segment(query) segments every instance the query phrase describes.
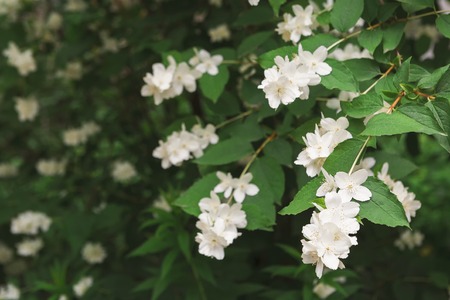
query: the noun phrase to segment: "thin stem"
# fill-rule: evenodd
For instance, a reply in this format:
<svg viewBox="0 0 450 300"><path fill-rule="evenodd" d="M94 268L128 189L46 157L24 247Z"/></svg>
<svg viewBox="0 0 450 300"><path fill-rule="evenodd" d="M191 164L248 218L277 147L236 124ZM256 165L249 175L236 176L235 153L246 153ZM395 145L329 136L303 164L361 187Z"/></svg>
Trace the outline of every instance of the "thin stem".
<svg viewBox="0 0 450 300"><path fill-rule="evenodd" d="M361 156L369 141L371 137L372 136L368 136L361 148L357 155L357 156L354 161L349 172L349 175L351 175L357 163Z"/></svg>
<svg viewBox="0 0 450 300"><path fill-rule="evenodd" d="M251 165L259 154L265 147L266 145L274 139L275 139L276 135L277 135L276 132L273 132L270 136L266 138L266 139L255 152L252 156L250 160L246 165L243 170L240 176L240 177L244 176L246 172L247 172Z"/></svg>
<svg viewBox="0 0 450 300"><path fill-rule="evenodd" d="M394 63L393 65L392 63L390 67L385 73L384 72L380 78L379 78L370 86L362 93L362 95L367 94L371 89L375 87L377 83L388 75L395 67Z"/></svg>
<svg viewBox="0 0 450 300"><path fill-rule="evenodd" d="M197 270L192 260L189 260L189 264L193 273L194 277L198 287L200 295L200 298L203 300L207 300L206 294L202 283Z"/></svg>
<svg viewBox="0 0 450 300"><path fill-rule="evenodd" d="M392 113L393 110L399 102L403 97L405 94L405 92L403 91L401 91L398 96L391 105L386 113L388 114Z"/></svg>
<svg viewBox="0 0 450 300"><path fill-rule="evenodd" d="M422 14L409 17L400 19L397 21L402 22L406 22L412 20L421 18L427 16L437 14L449 13L450 11L450 10L442 10L438 11L434 11L425 13Z"/></svg>
<svg viewBox="0 0 450 300"><path fill-rule="evenodd" d="M435 100L435 96L426 94L419 91L414 91L414 95L415 94L419 96L427 98L429 100Z"/></svg>
<svg viewBox="0 0 450 300"><path fill-rule="evenodd" d="M343 38L342 38L334 43L328 47L327 46L327 51L329 51L336 46L345 41L355 36L359 35L362 31L363 30L359 30L359 31L354 32Z"/></svg>
<svg viewBox="0 0 450 300"><path fill-rule="evenodd" d="M252 111L254 110L250 110L233 117L223 122L216 126L216 129L218 129L227 125L231 123L240 119L244 118L254 112Z"/></svg>

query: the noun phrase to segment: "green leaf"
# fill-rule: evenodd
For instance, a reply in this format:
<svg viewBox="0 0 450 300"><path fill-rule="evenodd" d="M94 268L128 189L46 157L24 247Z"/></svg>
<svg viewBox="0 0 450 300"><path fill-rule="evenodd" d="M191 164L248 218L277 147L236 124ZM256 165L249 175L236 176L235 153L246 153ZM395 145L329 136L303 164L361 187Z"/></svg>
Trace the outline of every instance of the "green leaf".
<svg viewBox="0 0 450 300"><path fill-rule="evenodd" d="M450 66L448 65L437 69L431 74L419 80L418 85L419 88L424 89L431 89L435 87L449 68Z"/></svg>
<svg viewBox="0 0 450 300"><path fill-rule="evenodd" d="M350 102L341 102L341 106L344 112L348 115L355 118L361 118L365 117L374 113L383 107L383 101L381 97L373 92L367 94L361 95L355 98Z"/></svg>
<svg viewBox="0 0 450 300"><path fill-rule="evenodd" d="M409 222L407 221L403 206L402 205L394 194L390 192L388 187L382 182L370 176L363 185L369 189L372 193L372 198L368 201L360 202L360 211L359 216L364 219L366 219L373 223L383 225L390 226L388 227L404 226L409 228Z"/></svg>
<svg viewBox="0 0 450 300"><path fill-rule="evenodd" d="M278 16L279 14L279 10L281 6L285 3L286 3L286 0L269 0L269 2L273 10L275 15Z"/></svg>
<svg viewBox="0 0 450 300"><path fill-rule="evenodd" d="M359 59L351 59L342 62L352 73L359 82L368 80L380 75L380 70L378 64L374 60L363 58Z"/></svg>
<svg viewBox="0 0 450 300"><path fill-rule="evenodd" d="M298 47L294 46L285 46L265 53L260 56L259 55L258 61L261 67L265 69L272 67L274 64L274 60L276 56L280 56L284 58L286 55L290 58L292 58L294 54L298 52Z"/></svg>
<svg viewBox="0 0 450 300"><path fill-rule="evenodd" d="M350 28L354 26L360 17L363 11L364 7L364 1L358 0L337 0L334 4L331 12L330 21L334 28L341 32L347 32Z"/></svg>
<svg viewBox="0 0 450 300"><path fill-rule="evenodd" d="M214 76L207 74L203 74L199 81L200 88L204 96L211 100L215 103L219 98L223 92L226 85L229 79L229 73L228 69L224 64L219 67L219 73Z"/></svg>
<svg viewBox="0 0 450 300"><path fill-rule="evenodd" d="M318 125L320 121L320 118L316 117L307 121L297 128L291 132L290 136L301 145L305 145L305 144L302 137L306 136L306 133L315 131L314 130L317 123Z"/></svg>
<svg viewBox="0 0 450 300"><path fill-rule="evenodd" d="M445 98L450 99L450 70L447 70L442 76L438 82L435 88L435 92L437 93L437 96L441 96Z"/></svg>
<svg viewBox="0 0 450 300"><path fill-rule="evenodd" d="M284 139L280 138L278 138L267 145L264 149L265 156L266 155L272 157L279 163L288 166L292 166L293 158L293 152L292 147L290 143Z"/></svg>
<svg viewBox="0 0 450 300"><path fill-rule="evenodd" d="M356 139L352 139L344 141L337 146L326 160L323 167L328 173L333 175L340 171L347 172L349 171L361 148L364 143L363 141Z"/></svg>
<svg viewBox="0 0 450 300"><path fill-rule="evenodd" d="M173 266L175 261L178 256L179 253L177 249L174 249L165 255L161 265L161 269L160 278L163 279L171 272Z"/></svg>
<svg viewBox="0 0 450 300"><path fill-rule="evenodd" d="M438 124L442 129L447 136L435 135L435 137L440 145L446 150L450 153L450 135L449 137L450 129L450 105L447 99L438 98L433 101L429 101L429 102L425 104L430 110L435 118Z"/></svg>
<svg viewBox="0 0 450 300"><path fill-rule="evenodd" d="M432 0L397 0L402 3L403 8L409 13L412 13L416 11L421 10L425 8L433 8L434 6L434 1Z"/></svg>
<svg viewBox="0 0 450 300"><path fill-rule="evenodd" d="M150 238L140 246L132 252L131 252L129 256L131 257L157 253L162 251L171 247L173 243L173 239L164 238L159 235L155 235Z"/></svg>
<svg viewBox="0 0 450 300"><path fill-rule="evenodd" d="M321 46L328 47L337 41L339 39L334 36L327 34L317 34L301 40L302 49L307 51L314 52L317 48Z"/></svg>
<svg viewBox="0 0 450 300"><path fill-rule="evenodd" d="M365 130L360 135L367 135L376 136L400 134L410 132L416 132L428 134L443 134L442 130L435 121L430 111L423 107L412 104L410 108L406 105L390 114L383 113L374 116L368 123Z"/></svg>
<svg viewBox="0 0 450 300"><path fill-rule="evenodd" d="M245 38L239 46L237 50L238 56L241 57L251 53L254 51L262 44L273 35L273 31L263 31L249 36Z"/></svg>
<svg viewBox="0 0 450 300"><path fill-rule="evenodd" d="M317 198L316 193L318 188L322 185L323 181L323 177L321 176L313 179L303 186L300 190L295 196L288 206L284 207L278 214L285 215L296 215L312 207Z"/></svg>
<svg viewBox="0 0 450 300"><path fill-rule="evenodd" d="M177 238L178 244L181 250L181 251L187 260L188 261L192 260L191 259L191 255L190 240L191 238L187 231L183 230L179 230L181 231L177 231Z"/></svg>
<svg viewBox="0 0 450 300"><path fill-rule="evenodd" d="M251 8L253 9L245 10L238 16L237 20L233 23L232 27L241 27L251 25L257 25L271 22L273 19L273 13L271 9L267 6L260 5L256 7Z"/></svg>
<svg viewBox="0 0 450 300"><path fill-rule="evenodd" d="M237 161L242 158L252 153L253 149L250 143L246 142L239 138L234 138L222 141L205 149L204 155L194 160L195 163L202 165L222 165L233 162Z"/></svg>
<svg viewBox="0 0 450 300"><path fill-rule="evenodd" d="M383 34L381 30L382 29L377 28L376 29L370 30L363 30L358 37L358 41L361 46L369 50L369 52L373 54L375 50L382 41L383 39Z"/></svg>
<svg viewBox="0 0 450 300"><path fill-rule="evenodd" d="M332 72L328 75L322 77L321 84L326 88L331 90L336 88L337 89L347 91L355 92L359 91L359 86L355 78L351 72L342 62L332 59L327 59L325 63L328 63L332 69Z"/></svg>
<svg viewBox="0 0 450 300"><path fill-rule="evenodd" d="M436 26L439 32L443 34L445 37L450 38L450 15L446 14L448 15L439 15L436 19Z"/></svg>
<svg viewBox="0 0 450 300"><path fill-rule="evenodd" d="M425 77L430 75L430 74L427 70L422 67L418 65L412 64L410 64L409 79L410 82L416 82Z"/></svg>
<svg viewBox="0 0 450 300"><path fill-rule="evenodd" d="M405 23L396 23L398 24L391 25L384 29L383 30L383 45L384 53L393 50L397 47L400 42L404 32Z"/></svg>
<svg viewBox="0 0 450 300"><path fill-rule="evenodd" d="M396 154L382 151L376 151L378 152L368 154L368 156L375 158L377 165L381 165L386 162L389 164L389 174L393 177L391 178L400 179L408 175L414 171L418 168L415 164L408 160Z"/></svg>
<svg viewBox="0 0 450 300"><path fill-rule="evenodd" d="M211 173L196 181L187 191L180 195L180 197L175 200L173 204L182 208L186 212L194 216L198 216L200 214L200 210L198 204L201 199L205 197L209 197L210 193L213 189L219 182L219 181L215 173Z"/></svg>

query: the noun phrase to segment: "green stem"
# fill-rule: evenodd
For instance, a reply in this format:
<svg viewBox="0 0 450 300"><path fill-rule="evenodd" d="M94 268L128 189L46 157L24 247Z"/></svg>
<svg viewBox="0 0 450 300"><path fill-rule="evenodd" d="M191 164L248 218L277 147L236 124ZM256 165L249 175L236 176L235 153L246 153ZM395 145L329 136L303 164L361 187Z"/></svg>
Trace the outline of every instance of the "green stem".
<svg viewBox="0 0 450 300"><path fill-rule="evenodd" d="M204 288L204 287L200 278L197 270L195 266L192 262L192 260L189 260L189 264L190 266L196 282L197 284L200 295L200 299L205 300L207 300L206 294Z"/></svg>
<svg viewBox="0 0 450 300"><path fill-rule="evenodd" d="M254 110L250 110L236 116L229 119L223 122L216 126L216 130L217 129L221 128L231 123L240 119L244 118L254 112L252 111Z"/></svg>
<svg viewBox="0 0 450 300"><path fill-rule="evenodd" d="M349 172L349 175L351 175L357 163L361 156L369 141L371 137L372 136L368 136L361 148L357 155L357 156L354 161Z"/></svg>

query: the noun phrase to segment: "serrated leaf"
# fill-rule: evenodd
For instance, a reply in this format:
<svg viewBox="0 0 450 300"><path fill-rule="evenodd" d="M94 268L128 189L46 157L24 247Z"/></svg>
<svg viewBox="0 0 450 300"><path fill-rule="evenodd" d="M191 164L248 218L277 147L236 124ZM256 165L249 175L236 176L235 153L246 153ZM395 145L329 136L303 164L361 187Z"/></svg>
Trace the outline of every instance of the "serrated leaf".
<svg viewBox="0 0 450 300"><path fill-rule="evenodd" d="M344 65L350 70L355 77L357 81L365 81L373 78L380 75L380 70L378 64L373 60L365 58L359 59L352 59L343 61Z"/></svg>
<svg viewBox="0 0 450 300"><path fill-rule="evenodd" d="M347 172L349 171L361 148L364 143L363 141L356 139L352 139L344 141L337 146L326 160L323 167L329 174L335 174L340 171Z"/></svg>
<svg viewBox="0 0 450 300"><path fill-rule="evenodd" d="M416 82L420 80L420 79L430 75L430 74L427 70L422 67L418 65L412 64L410 64L410 68L409 79L410 82Z"/></svg>
<svg viewBox="0 0 450 300"><path fill-rule="evenodd" d="M202 165L222 165L233 162L237 161L253 152L253 148L250 143L246 142L239 138L234 138L226 140L220 142L214 145L209 146L208 148L204 150L204 155L194 160L195 163Z"/></svg>
<svg viewBox="0 0 450 300"><path fill-rule="evenodd" d="M245 38L239 46L237 50L238 56L241 57L253 52L254 51L262 44L273 35L273 31L263 31L249 36Z"/></svg>
<svg viewBox="0 0 450 300"><path fill-rule="evenodd" d="M369 52L373 54L375 50L382 41L383 39L383 34L381 30L382 29L377 28L373 30L363 30L358 37L358 41L361 46L369 50Z"/></svg>
<svg viewBox="0 0 450 300"><path fill-rule="evenodd" d="M332 69L332 71L329 75L323 76L321 80L321 84L326 88L331 90L334 89L339 89L339 90L355 92L359 91L359 86L355 78L351 72L342 62L332 59L327 59L325 63L328 63Z"/></svg>
<svg viewBox="0 0 450 300"><path fill-rule="evenodd" d="M350 28L354 26L358 20L360 18L364 8L364 1L358 0L337 0L334 4L331 12L330 21L334 28L341 32L347 32Z"/></svg>
<svg viewBox="0 0 450 300"><path fill-rule="evenodd" d="M436 69L433 73L428 76L421 78L418 83L418 87L422 89L430 89L436 86L445 73L446 73L450 66L448 65L443 67Z"/></svg>
<svg viewBox="0 0 450 300"><path fill-rule="evenodd" d="M298 48L295 46L286 46L273 50L269 51L259 56L258 61L261 67L265 69L272 67L275 63L274 62L275 57L278 56L284 57L287 56L290 58L292 58L294 54L298 52Z"/></svg>
<svg viewBox="0 0 450 300"><path fill-rule="evenodd" d="M450 15L446 14L448 15L439 15L436 19L436 26L439 32L443 34L445 37L450 38Z"/></svg>
<svg viewBox="0 0 450 300"><path fill-rule="evenodd" d="M211 100L215 103L219 98L223 92L226 85L229 79L229 73L228 69L224 64L219 67L219 73L213 76L208 74L203 74L199 81L200 90L201 90L204 96Z"/></svg>
<svg viewBox="0 0 450 300"><path fill-rule="evenodd" d="M373 223L383 225L390 226L388 227L404 226L409 228L409 223L406 217L404 209L402 205L394 194L390 192L388 187L382 182L370 176L363 185L369 189L372 193L372 198L368 201L360 202L360 209L359 216L364 219L366 219Z"/></svg>
<svg viewBox="0 0 450 300"><path fill-rule="evenodd" d="M219 182L219 181L215 173L211 173L196 181L187 191L180 195L180 197L175 200L173 204L182 208L186 212L194 216L198 216L200 214L200 210L198 204L201 199L205 197L209 197L210 193L213 189Z"/></svg>
<svg viewBox="0 0 450 300"><path fill-rule="evenodd" d="M374 113L383 107L383 102L382 98L375 93L370 93L362 95L355 98L350 102L341 102L341 106L344 112L348 115L355 118L361 118L365 117Z"/></svg>
<svg viewBox="0 0 450 300"><path fill-rule="evenodd" d="M299 192L295 195L294 199L290 202L288 206L284 207L278 214L285 215L296 215L314 206L312 204L317 198L316 194L317 190L322 184L324 180L322 176L321 176L313 179L301 188Z"/></svg>
<svg viewBox="0 0 450 300"><path fill-rule="evenodd" d="M391 25L384 29L383 30L383 45L384 53L393 50L397 47L400 42L404 32L405 23L396 23L398 24Z"/></svg>

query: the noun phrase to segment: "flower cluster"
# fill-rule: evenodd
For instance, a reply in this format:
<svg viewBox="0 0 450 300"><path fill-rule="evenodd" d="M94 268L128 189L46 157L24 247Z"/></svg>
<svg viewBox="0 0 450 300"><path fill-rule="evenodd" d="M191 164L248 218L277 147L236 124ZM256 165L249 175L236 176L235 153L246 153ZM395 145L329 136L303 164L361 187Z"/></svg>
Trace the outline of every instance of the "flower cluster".
<svg viewBox="0 0 450 300"><path fill-rule="evenodd" d="M111 175L115 181L120 182L125 182L131 179L136 176L137 176L137 172L134 166L130 163L126 161L117 161L113 164L113 168L111 174Z"/></svg>
<svg viewBox="0 0 450 300"><path fill-rule="evenodd" d="M68 62L65 68L65 69L57 71L56 76L63 79L68 80L78 80L82 78L83 72L83 66L80 62L76 61L72 62Z"/></svg>
<svg viewBox="0 0 450 300"><path fill-rule="evenodd" d="M18 114L19 120L20 121L22 122L27 121L33 121L36 117L38 113L39 109L39 104L35 97L23 98L18 98L20 97L16 98L16 103L15 108Z"/></svg>
<svg viewBox="0 0 450 300"><path fill-rule="evenodd" d="M48 160L39 160L37 164L36 163L36 168L39 174L43 176L51 176L64 175L65 173L67 161L65 160L61 160L59 161L54 159L50 159Z"/></svg>
<svg viewBox="0 0 450 300"><path fill-rule="evenodd" d="M316 275L320 278L322 275L324 267L334 270L345 267L341 260L347 258L350 251L350 247L357 244L357 239L354 235L359 231L360 226L356 218L359 212L360 208L358 203L350 200L367 201L373 196L370 190L362 185L367 179L369 175L365 169L361 169L353 173L337 172L334 177L330 175L323 169L321 170L325 177L325 181L318 189L316 195L320 197L324 196L324 206L314 203L319 212L313 212L311 223L304 226L302 232L305 238L301 240L302 246L302 259L305 264L316 264Z"/></svg>
<svg viewBox="0 0 450 300"><path fill-rule="evenodd" d="M218 26L210 29L208 30L208 34L210 38L211 42L219 42L223 41L228 40L231 38L231 33L228 26L226 24L222 24Z"/></svg>
<svg viewBox="0 0 450 300"><path fill-rule="evenodd" d="M99 264L103 262L106 258L107 254L103 246L99 243L93 243L89 242L84 245L84 246L81 253L84 260L90 264Z"/></svg>
<svg viewBox="0 0 450 300"><path fill-rule="evenodd" d="M283 21L278 24L276 30L281 36L284 41L291 41L294 43L298 43L302 36L308 36L312 35L312 30L314 30L318 25L316 21L316 17L314 14L314 5L309 5L304 8L299 5L293 5L292 8L294 15L287 13L283 14Z"/></svg>
<svg viewBox="0 0 450 300"><path fill-rule="evenodd" d="M63 132L63 141L65 145L70 146L77 146L86 143L88 139L89 138L94 135L98 133L101 129L95 122L88 122L83 124L80 128L75 128L67 130Z"/></svg>
<svg viewBox="0 0 450 300"><path fill-rule="evenodd" d="M254 196L259 192L259 188L255 185L250 183L253 177L251 173L247 173L239 178L234 178L229 174L218 172L217 175L221 181L210 194L210 198L204 198L200 200L199 205L201 212L199 216L199 220L196 225L201 232L197 233L196 240L199 244L199 253L209 257L213 257L219 260L224 259L224 248L228 247L241 234L237 229L245 228L247 225L246 215L242 208L242 203L247 195ZM224 197L229 199L227 203L222 203L219 197L216 193L223 193ZM238 202L231 205L231 195Z"/></svg>
<svg viewBox="0 0 450 300"><path fill-rule="evenodd" d="M18 175L18 167L11 163L0 163L0 178L4 178L13 177Z"/></svg>
<svg viewBox="0 0 450 300"><path fill-rule="evenodd" d="M353 44L349 43L342 49L339 48L329 54L329 58L333 58L340 61L343 61L351 59L356 59L367 58L371 59L373 58L370 54L368 50L366 49L361 50L359 47Z"/></svg>
<svg viewBox="0 0 450 300"><path fill-rule="evenodd" d="M274 61L276 65L264 71L265 78L258 87L263 90L271 108L277 109L280 104L288 105L298 98L305 100L309 98L309 86L318 85L321 81L321 77L330 74L332 69L328 64L323 61L327 58L327 49L322 45L312 53L308 51L304 51L301 45L298 46L298 54L292 61L287 57L283 58L280 56L275 57Z"/></svg>
<svg viewBox="0 0 450 300"><path fill-rule="evenodd" d="M395 239L394 245L401 250L405 250L407 247L410 251L416 247L417 247L421 246L424 238L424 236L420 231L416 231L406 230L405 231L401 233L400 237L396 240Z"/></svg>
<svg viewBox="0 0 450 300"><path fill-rule="evenodd" d="M11 232L14 234L20 234L37 235L40 231L44 232L48 231L52 221L46 214L39 212L27 211L20 214L15 218L11 222Z"/></svg>
<svg viewBox="0 0 450 300"><path fill-rule="evenodd" d="M315 133L306 133L306 139L304 136L303 138L306 148L298 154L297 160L294 163L305 167L307 175L311 177L318 175L326 159L334 150L337 145L348 139L352 138L351 133L346 130L349 125L349 121L344 117L340 117L339 119L335 120L331 118L322 118L318 127L316 124Z"/></svg>
<svg viewBox="0 0 450 300"><path fill-rule="evenodd" d="M153 96L156 105L160 104L165 100L173 98L182 94L183 90L185 89L189 92L193 92L197 89L196 80L198 79L205 73L212 75L218 75L218 66L223 61L223 57L220 55L211 56L210 53L205 50L200 50L189 61L189 65L185 62L177 63L172 56L168 56L169 66L165 67L162 63L157 63L153 64L152 69L153 73L147 73L143 79L145 84L141 89L141 95L144 97Z"/></svg>
<svg viewBox="0 0 450 300"><path fill-rule="evenodd" d="M36 256L39 251L41 250L44 245L43 240L40 238L35 238L31 239L27 238L21 242L16 245L17 249L17 253L22 256L28 257L29 256Z"/></svg>
<svg viewBox="0 0 450 300"><path fill-rule="evenodd" d="M20 299L21 294L19 289L14 285L9 283L5 286L0 286L0 299L11 300L16 300Z"/></svg>
<svg viewBox="0 0 450 300"><path fill-rule="evenodd" d="M193 157L197 158L203 156L203 150L211 144L215 144L220 140L216 133L215 134L216 129L214 125L210 124L203 128L197 124L188 132L183 124L182 129L180 132L175 131L168 137L166 142L159 140L159 146L153 150L153 157L157 158L162 160L161 163L163 169L166 169L173 165L180 166L183 161L187 161Z"/></svg>
<svg viewBox="0 0 450 300"><path fill-rule="evenodd" d="M17 17L17 15L22 6L22 1L20 0L0 0L0 16L6 15L7 16L9 20L15 21Z"/></svg>
<svg viewBox="0 0 450 300"><path fill-rule="evenodd" d="M84 277L80 279L73 287L74 292L77 297L81 298L93 284L93 278L91 277Z"/></svg>
<svg viewBox="0 0 450 300"><path fill-rule="evenodd" d="M388 173L389 165L388 163L384 163L381 170L376 176L387 185L392 193L395 195L402 205L404 209L408 222L411 222L411 218L416 216L416 211L421 208L421 202L415 199L415 194L411 192L408 192L408 188L404 186L402 182L393 180Z"/></svg>
<svg viewBox="0 0 450 300"><path fill-rule="evenodd" d="M29 49L22 52L20 50L15 43L11 42L8 44L8 48L3 51L4 55L7 59L8 64L15 67L18 71L21 76L26 76L30 73L36 71L36 64L33 55L32 50Z"/></svg>

